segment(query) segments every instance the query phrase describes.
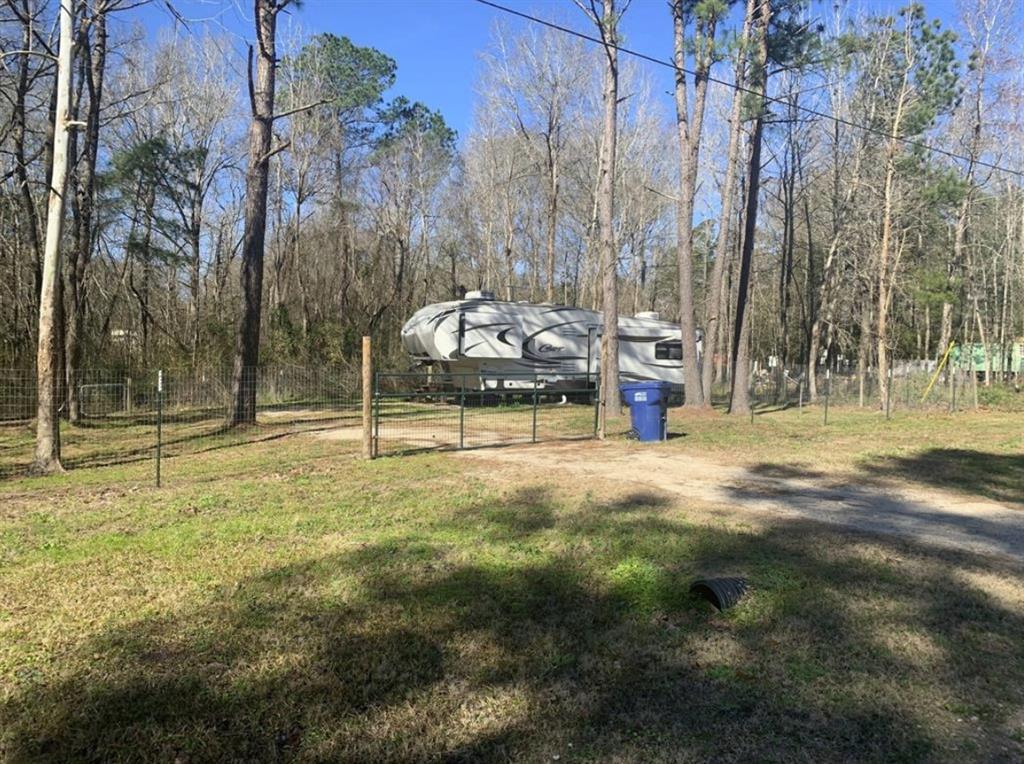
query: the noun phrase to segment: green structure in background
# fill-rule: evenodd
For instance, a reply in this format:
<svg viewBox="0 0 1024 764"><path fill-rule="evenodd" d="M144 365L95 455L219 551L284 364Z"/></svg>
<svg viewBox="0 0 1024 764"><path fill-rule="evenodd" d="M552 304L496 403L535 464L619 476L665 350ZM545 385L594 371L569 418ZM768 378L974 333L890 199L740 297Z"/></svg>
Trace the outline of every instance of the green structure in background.
<svg viewBox="0 0 1024 764"><path fill-rule="evenodd" d="M1002 346L997 343L989 343L987 346L981 343L975 343L966 347L958 345L952 351L950 361L954 368L971 370L977 373L983 373L990 367L993 374L1024 374L1024 336Z"/></svg>

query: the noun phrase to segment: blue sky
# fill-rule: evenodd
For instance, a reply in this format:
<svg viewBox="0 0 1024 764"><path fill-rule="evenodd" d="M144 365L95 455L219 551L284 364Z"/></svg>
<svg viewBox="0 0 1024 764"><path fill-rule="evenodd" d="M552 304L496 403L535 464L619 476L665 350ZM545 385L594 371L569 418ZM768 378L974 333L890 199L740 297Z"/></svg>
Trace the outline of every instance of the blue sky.
<svg viewBox="0 0 1024 764"><path fill-rule="evenodd" d="M310 33L327 32L347 36L357 44L377 48L394 58L398 65L397 83L392 95L404 95L441 111L449 124L464 136L471 125L479 53L488 47L493 27L500 18L512 30L524 23L469 0L307 0L281 24L297 23ZM671 29L666 0L633 0L623 22L624 44L659 58L671 57ZM170 0L185 18L215 20L192 22L192 29L200 29L205 25L216 31L230 33L241 44L252 37L251 0ZM592 32L581 11L569 0L501 0L503 4L547 18L553 18L582 31ZM131 12L131 19L142 23L151 34L174 23L162 0L154 4ZM949 24L956 15L955 0L925 0L929 14ZM879 12L896 9L905 3L885 0L866 0L861 7ZM1018 1L1018 23L1024 18L1024 0ZM667 72L657 74L667 90L670 86ZM814 7L826 10L831 4L816 3Z"/></svg>

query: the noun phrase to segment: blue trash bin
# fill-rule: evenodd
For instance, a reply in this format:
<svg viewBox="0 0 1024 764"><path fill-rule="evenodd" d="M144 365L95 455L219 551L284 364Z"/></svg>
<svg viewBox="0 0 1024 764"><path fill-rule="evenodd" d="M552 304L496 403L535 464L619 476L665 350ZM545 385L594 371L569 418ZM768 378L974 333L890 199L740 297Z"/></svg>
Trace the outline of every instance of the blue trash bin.
<svg viewBox="0 0 1024 764"><path fill-rule="evenodd" d="M642 381L620 384L620 390L630 411L632 429L631 435L644 442L667 440L667 412L670 384L662 381Z"/></svg>

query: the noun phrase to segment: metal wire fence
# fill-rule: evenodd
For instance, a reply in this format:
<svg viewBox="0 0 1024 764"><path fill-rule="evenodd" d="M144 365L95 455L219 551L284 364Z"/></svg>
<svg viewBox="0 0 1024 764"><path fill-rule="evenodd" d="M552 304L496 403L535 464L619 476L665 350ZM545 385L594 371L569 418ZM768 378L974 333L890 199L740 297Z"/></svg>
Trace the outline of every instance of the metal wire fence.
<svg viewBox="0 0 1024 764"><path fill-rule="evenodd" d="M354 442L362 438L360 373L354 368L269 367L243 370L242 384L254 387L255 411L246 426L228 426L234 400L231 369L163 369L163 387L158 389L159 371L86 370L76 374L72 385L60 384L62 461L69 468L136 462L193 453L277 437L294 432L329 429ZM596 432L597 388L593 377L562 378L556 387L541 374L504 375L500 387L481 383L479 375L423 373L379 372L375 377L372 418L374 455L592 437ZM951 412L987 408L1024 412L1024 391L1019 377L997 378L988 386L974 370L948 369L936 376L933 364L901 362L893 367L883 396L873 369L862 375L842 370L819 375L813 390L804 375L765 369L751 376L750 389L755 416L795 407L819 410L827 424L830 407L859 407L885 411L888 416L914 411ZM0 369L0 479L26 473L32 465L36 408L36 375L32 369ZM728 401L725 389L718 389L716 403Z"/></svg>
<svg viewBox="0 0 1024 764"><path fill-rule="evenodd" d="M596 432L597 386L593 377L562 377L556 386L539 374L502 374L501 387L482 384L478 374L435 374L423 373L380 373L376 375L373 418L375 455L407 453L421 450L474 448L508 444L594 437Z"/></svg>
<svg viewBox="0 0 1024 764"><path fill-rule="evenodd" d="M901 412L954 412L991 408L1024 411L1024 379L1013 376L1002 376L985 383L983 375L968 369L946 369L939 373L921 363L894 364L885 378L886 384L881 384L876 370L868 369L862 374L852 371L827 372L817 375L812 388L807 376L799 372L766 371L752 375L750 382L750 398L755 411L765 412L792 407L848 407L871 408L883 411L889 416ZM728 394L724 387L719 391L723 397Z"/></svg>
<svg viewBox="0 0 1024 764"><path fill-rule="evenodd" d="M360 384L357 370L283 366L242 370L242 384L255 386L255 409L253 421L230 427L229 415L233 410L232 371L228 369L145 370L139 371L85 370L76 375L72 385L59 384L62 460L67 468L126 463L156 458L158 425L162 456L167 457L277 437L288 432L359 425L361 406ZM36 407L36 378L34 370L0 370L0 478L27 473L32 464Z"/></svg>

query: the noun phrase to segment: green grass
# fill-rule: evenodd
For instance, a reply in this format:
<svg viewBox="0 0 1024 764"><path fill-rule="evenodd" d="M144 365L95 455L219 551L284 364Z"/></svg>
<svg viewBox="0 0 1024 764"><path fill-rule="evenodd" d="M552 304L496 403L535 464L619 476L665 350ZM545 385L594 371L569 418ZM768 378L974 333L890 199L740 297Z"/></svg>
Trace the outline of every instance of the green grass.
<svg viewBox="0 0 1024 764"><path fill-rule="evenodd" d="M751 524L725 519L713 508L630 486L557 480L556 468L545 473L436 453L361 462L355 444L298 436L170 458L163 490L147 487L149 463L128 463L0 484L0 759L16 761L120 760L541 761L910 761L1019 760L1024 751L1024 571L1008 562L850 535L795 521ZM741 423L716 416L674 418L672 429L687 432L665 447L751 464L781 464L830 472L863 469L879 460L925 458L937 446L1013 456L1016 428L983 418L885 420L841 411L827 433L809 416L785 412ZM737 608L720 615L686 596L689 581L708 574L745 574L753 589ZM1001 477L1007 491L1018 485L1012 469Z"/></svg>

